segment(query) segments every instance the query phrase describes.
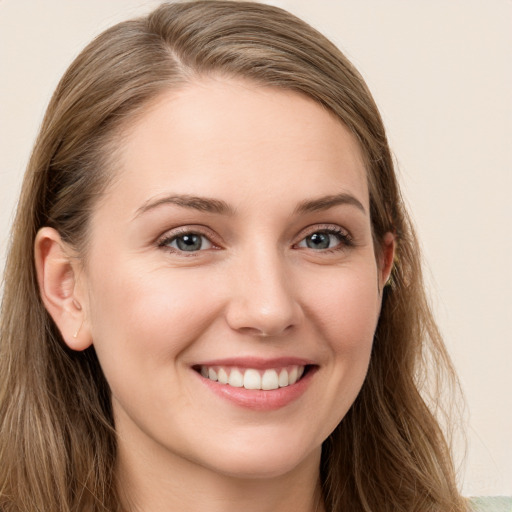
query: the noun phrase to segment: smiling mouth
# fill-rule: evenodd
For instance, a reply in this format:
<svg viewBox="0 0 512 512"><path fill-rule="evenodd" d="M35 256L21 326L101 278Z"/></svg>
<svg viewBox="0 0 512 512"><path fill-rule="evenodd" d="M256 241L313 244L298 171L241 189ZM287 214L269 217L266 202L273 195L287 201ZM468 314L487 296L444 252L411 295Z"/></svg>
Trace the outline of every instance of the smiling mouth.
<svg viewBox="0 0 512 512"><path fill-rule="evenodd" d="M298 382L308 371L310 365L292 365L278 368L264 369L244 368L224 366L208 366L202 365L193 368L206 379L225 385L238 388L244 388L250 390L274 390L290 386Z"/></svg>

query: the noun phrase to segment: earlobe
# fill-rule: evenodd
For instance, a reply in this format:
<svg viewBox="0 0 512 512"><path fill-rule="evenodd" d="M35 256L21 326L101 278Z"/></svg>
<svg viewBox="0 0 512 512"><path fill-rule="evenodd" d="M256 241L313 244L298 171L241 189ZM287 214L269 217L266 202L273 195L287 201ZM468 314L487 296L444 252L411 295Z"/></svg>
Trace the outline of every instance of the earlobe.
<svg viewBox="0 0 512 512"><path fill-rule="evenodd" d="M36 235L34 250L35 256L35 263L41 297L46 309L53 319L59 330L65 343L72 349L78 351L83 350L90 346L92 342L88 329L84 328L86 312L81 299L77 294L77 280L78 260L73 259L71 250L62 240L59 234L54 228L44 227Z"/></svg>

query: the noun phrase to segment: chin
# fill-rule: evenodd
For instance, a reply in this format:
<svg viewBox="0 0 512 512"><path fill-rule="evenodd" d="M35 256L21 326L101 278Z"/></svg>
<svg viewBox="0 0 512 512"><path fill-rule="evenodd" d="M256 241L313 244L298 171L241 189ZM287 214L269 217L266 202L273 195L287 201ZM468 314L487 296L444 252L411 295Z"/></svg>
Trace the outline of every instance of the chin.
<svg viewBox="0 0 512 512"><path fill-rule="evenodd" d="M209 468L219 474L240 479L273 479L282 477L305 465L312 464L312 467L319 468L321 453L321 445L308 452L300 451L300 447L296 446L283 447L281 443L280 448L272 447L262 447L255 442L252 446L237 450L230 447L229 452L222 457L222 461Z"/></svg>

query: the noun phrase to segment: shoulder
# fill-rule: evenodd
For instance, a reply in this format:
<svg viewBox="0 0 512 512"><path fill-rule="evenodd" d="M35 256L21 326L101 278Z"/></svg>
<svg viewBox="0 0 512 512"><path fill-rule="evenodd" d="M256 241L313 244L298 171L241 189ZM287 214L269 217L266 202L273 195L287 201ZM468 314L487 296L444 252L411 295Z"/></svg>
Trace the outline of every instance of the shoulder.
<svg viewBox="0 0 512 512"><path fill-rule="evenodd" d="M470 512L512 512L512 497L506 497L501 496L497 497L478 497L470 499Z"/></svg>

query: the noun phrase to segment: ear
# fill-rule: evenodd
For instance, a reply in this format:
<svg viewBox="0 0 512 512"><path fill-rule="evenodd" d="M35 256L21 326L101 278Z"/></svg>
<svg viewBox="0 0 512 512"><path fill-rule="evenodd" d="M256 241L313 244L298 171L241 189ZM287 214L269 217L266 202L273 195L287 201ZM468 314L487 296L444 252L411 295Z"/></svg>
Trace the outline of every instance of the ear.
<svg viewBox="0 0 512 512"><path fill-rule="evenodd" d="M86 349L93 343L88 330L85 325L86 313L77 286L77 278L80 267L78 258L73 257L73 251L62 240L58 232L54 228L44 227L37 233L35 241L35 264L40 292L43 303L57 326L65 342L71 349L79 351Z"/></svg>
<svg viewBox="0 0 512 512"><path fill-rule="evenodd" d="M379 288L381 291L388 281L393 267L396 245L396 236L391 232L387 232L383 238L379 260Z"/></svg>

